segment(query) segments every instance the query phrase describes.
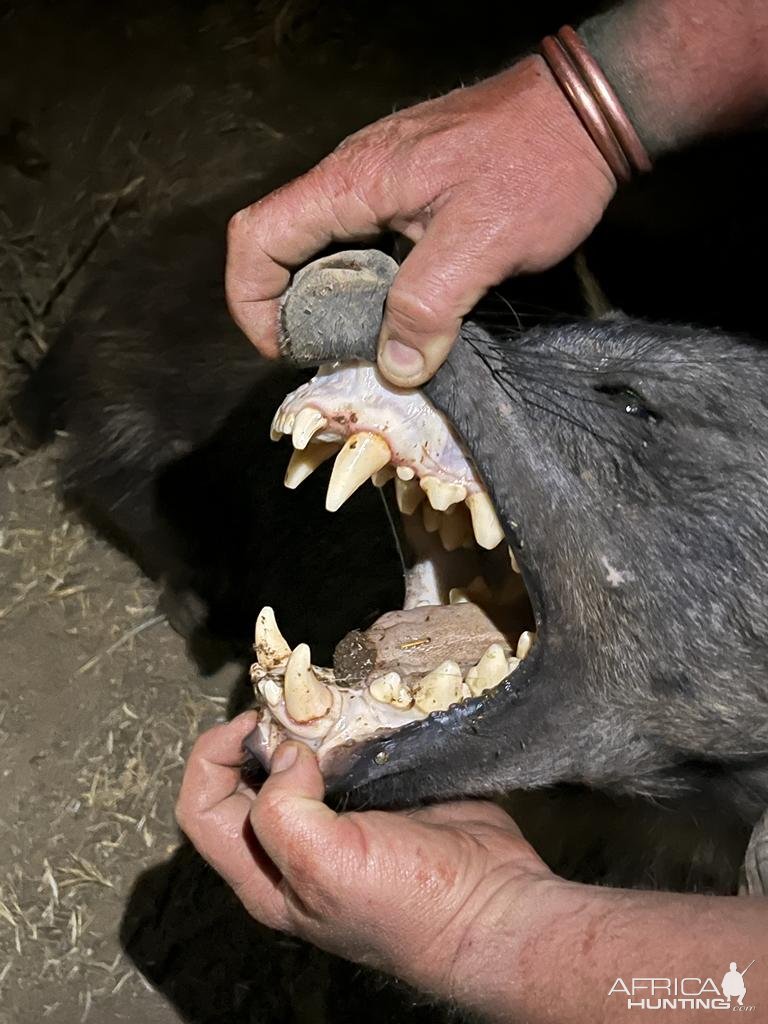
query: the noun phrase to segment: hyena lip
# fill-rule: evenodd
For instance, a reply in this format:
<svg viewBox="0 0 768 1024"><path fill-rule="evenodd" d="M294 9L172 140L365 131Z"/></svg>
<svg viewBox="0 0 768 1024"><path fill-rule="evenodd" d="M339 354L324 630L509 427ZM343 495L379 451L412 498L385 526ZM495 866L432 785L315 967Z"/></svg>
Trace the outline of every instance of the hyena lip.
<svg viewBox="0 0 768 1024"><path fill-rule="evenodd" d="M534 607L523 582L529 576L508 543L487 490L449 422L417 390L398 389L386 383L370 363L328 365L283 401L272 422L272 440L291 435L294 447L284 484L293 490L327 458L335 456L325 507L333 512L370 478L378 488L392 487L415 563L407 575L405 608L382 616L365 634L349 635L336 649L333 669L314 666L306 643L292 650L279 631L272 608L264 608L257 618L255 644L257 659L251 670L260 716L259 724L246 741L246 749L267 768L274 749L286 738L302 739L316 750L324 771L344 775L345 765L370 751L372 765L379 770L390 761L389 738L396 733L431 730L462 722L530 674L520 667L535 642Z"/></svg>

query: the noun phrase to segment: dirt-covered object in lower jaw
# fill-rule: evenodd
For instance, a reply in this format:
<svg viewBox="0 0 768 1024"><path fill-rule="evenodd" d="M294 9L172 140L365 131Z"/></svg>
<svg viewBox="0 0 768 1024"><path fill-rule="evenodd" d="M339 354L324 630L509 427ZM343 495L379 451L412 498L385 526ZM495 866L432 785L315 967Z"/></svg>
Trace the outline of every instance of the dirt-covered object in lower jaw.
<svg viewBox="0 0 768 1024"><path fill-rule="evenodd" d="M395 502L403 521L398 526L407 579L404 610L387 612L364 632L354 631L339 641L331 668L312 665L310 646L301 643L292 651L282 636L271 608L264 608L258 617L252 675L262 720L247 745L266 768L277 745L287 737L302 739L316 750L322 767L334 749L353 745L484 694L515 671L535 640L531 607L512 552L503 543L503 533L489 496L451 426L418 391L401 389L386 384L372 365L360 363L322 367L315 378L284 399L272 423L273 441L290 434L295 449L287 469L285 485L293 489L327 458L336 456L325 505L332 512L370 478L379 489L393 482Z"/></svg>

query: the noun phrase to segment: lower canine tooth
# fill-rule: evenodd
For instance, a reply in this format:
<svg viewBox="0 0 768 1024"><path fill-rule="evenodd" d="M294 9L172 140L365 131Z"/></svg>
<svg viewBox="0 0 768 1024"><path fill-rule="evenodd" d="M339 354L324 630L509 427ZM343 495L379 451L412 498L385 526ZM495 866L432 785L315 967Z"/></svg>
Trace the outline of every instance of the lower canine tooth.
<svg viewBox="0 0 768 1024"><path fill-rule="evenodd" d="M327 421L320 411L311 407L304 407L296 416L293 427L292 440L294 448L298 450L304 450L316 432L327 426Z"/></svg>
<svg viewBox="0 0 768 1024"><path fill-rule="evenodd" d="M324 716L332 706L331 691L315 675L312 668L310 650L307 644L299 644L291 655L286 666L284 682L284 692L286 711L296 722L305 723Z"/></svg>
<svg viewBox="0 0 768 1024"><path fill-rule="evenodd" d="M326 500L326 509L331 512L337 511L346 500L366 481L376 472L388 464L391 458L391 452L386 442L380 435L370 432L360 432L349 437L336 458L328 488Z"/></svg>
<svg viewBox="0 0 768 1024"><path fill-rule="evenodd" d="M413 705L413 697L409 690L402 682L400 675L396 672L390 672L374 680L370 685L369 689L372 696L378 701L402 709L410 709Z"/></svg>
<svg viewBox="0 0 768 1024"><path fill-rule="evenodd" d="M261 667L267 670L273 669L284 663L291 656L291 649L278 628L273 609L269 606L265 606L257 616L255 631L255 649L258 662Z"/></svg>
<svg viewBox="0 0 768 1024"><path fill-rule="evenodd" d="M526 657L531 649L536 636L535 632L529 631L524 631L519 637L516 649L516 655L517 659L522 660Z"/></svg>
<svg viewBox="0 0 768 1024"><path fill-rule="evenodd" d="M284 479L284 486L289 489L295 489L320 465L335 454L339 449L337 444L326 442L310 442L304 450L298 450L293 453L287 467Z"/></svg>
<svg viewBox="0 0 768 1024"><path fill-rule="evenodd" d="M418 708L426 713L446 709L461 700L462 694L462 675L460 667L455 661L448 660L444 662L425 676L418 682L415 694L415 703Z"/></svg>
<svg viewBox="0 0 768 1024"><path fill-rule="evenodd" d="M503 538L504 534L488 494L482 491L471 494L465 501L471 513L473 529L478 544L488 550L495 548Z"/></svg>
<svg viewBox="0 0 768 1024"><path fill-rule="evenodd" d="M395 481L395 491L398 507L403 514L410 515L415 512L424 497L424 493L417 482L413 480L403 480L399 475Z"/></svg>
<svg viewBox="0 0 768 1024"><path fill-rule="evenodd" d="M436 477L430 476L422 479L420 486L426 493L432 507L439 511L445 511L451 506L467 498L466 488L459 484L451 483L441 480Z"/></svg>
<svg viewBox="0 0 768 1024"><path fill-rule="evenodd" d="M477 696L485 691L498 685L508 674L507 658L501 645L494 644L489 647L476 665L468 671L466 681L473 695Z"/></svg>

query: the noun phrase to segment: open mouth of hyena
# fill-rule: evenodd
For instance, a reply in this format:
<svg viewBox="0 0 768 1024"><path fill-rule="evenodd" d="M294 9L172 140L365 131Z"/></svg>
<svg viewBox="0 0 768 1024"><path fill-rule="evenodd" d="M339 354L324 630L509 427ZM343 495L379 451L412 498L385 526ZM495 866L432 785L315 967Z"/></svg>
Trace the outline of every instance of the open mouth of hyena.
<svg viewBox="0 0 768 1024"><path fill-rule="evenodd" d="M316 750L321 766L344 747L352 747L469 703L479 709L486 697L515 673L536 642L534 611L512 548L508 546L499 518L481 478L450 424L418 390L399 389L386 383L370 363L347 363L322 367L314 378L286 397L272 420L272 440L291 437L293 449L284 484L294 490L322 463L335 456L325 507L335 512L357 489L372 480L399 515L397 530L407 569L404 608L383 614L368 630L339 638L332 668L313 665L310 647L303 642L292 650L280 632L272 609L266 606L258 616L255 635L256 661L250 669L261 720L245 746L267 768L278 743L288 738L300 739ZM340 586L354 586L354 580L345 580L340 566Z"/></svg>

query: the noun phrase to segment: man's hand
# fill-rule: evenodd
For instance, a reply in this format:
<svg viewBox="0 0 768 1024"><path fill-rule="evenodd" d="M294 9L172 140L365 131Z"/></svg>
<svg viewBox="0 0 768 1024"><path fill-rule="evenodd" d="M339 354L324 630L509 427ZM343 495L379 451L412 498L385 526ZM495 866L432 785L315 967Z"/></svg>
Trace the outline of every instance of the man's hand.
<svg viewBox="0 0 768 1024"><path fill-rule="evenodd" d="M257 795L240 781L241 743L256 723L252 711L201 736L191 753L177 807L178 822L204 858L228 881L250 914L267 926L295 934L331 952L393 974L435 995L451 997L455 984L464 989L467 962L486 941L479 923L496 900L513 900L521 920L554 878L521 836L512 819L494 804L476 801L447 804L406 813L370 812L337 814L322 803L324 787L314 754L300 743L285 743L274 756L271 775Z"/></svg>
<svg viewBox="0 0 768 1024"><path fill-rule="evenodd" d="M231 221L226 281L229 307L237 323L264 354L277 355L279 298L287 287L292 272L333 241L370 239L389 227L416 243L390 289L380 341L379 366L392 383L413 387L432 376L453 345L462 319L488 289L512 274L543 270L566 256L594 229L616 187L610 171L540 58L532 55L499 75L389 116L351 136L313 170L237 214Z"/></svg>

